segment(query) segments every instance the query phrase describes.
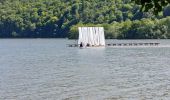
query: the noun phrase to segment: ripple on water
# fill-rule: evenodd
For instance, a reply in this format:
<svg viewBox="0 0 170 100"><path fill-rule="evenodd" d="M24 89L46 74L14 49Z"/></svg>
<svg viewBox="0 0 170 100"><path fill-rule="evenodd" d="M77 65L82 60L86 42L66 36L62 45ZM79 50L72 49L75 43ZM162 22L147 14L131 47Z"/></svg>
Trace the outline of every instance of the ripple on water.
<svg viewBox="0 0 170 100"><path fill-rule="evenodd" d="M114 48L110 47L106 48L96 48L86 49L70 48L66 47L66 44L71 42L73 43L76 41L70 41L61 39L27 39L23 40L15 39L11 40L8 39L4 40L0 40L0 82L0 100L42 100L46 99L53 100L162 100L170 100L170 64L169 60L170 56L170 50L169 46L170 42L167 40L146 40L148 41L157 42L161 42L162 45L158 47L136 47ZM123 42L116 40L112 40L118 42ZM137 40L132 42L137 42Z"/></svg>

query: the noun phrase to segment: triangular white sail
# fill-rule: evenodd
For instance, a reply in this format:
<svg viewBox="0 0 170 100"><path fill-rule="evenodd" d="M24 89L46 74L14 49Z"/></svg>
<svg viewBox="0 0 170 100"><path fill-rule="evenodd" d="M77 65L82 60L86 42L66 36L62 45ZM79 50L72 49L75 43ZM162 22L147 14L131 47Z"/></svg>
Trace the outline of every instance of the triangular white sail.
<svg viewBox="0 0 170 100"><path fill-rule="evenodd" d="M81 43L85 46L87 45L92 46L105 46L105 42L104 29L103 27L80 27L78 29L79 31L79 35L78 44L82 44Z"/></svg>

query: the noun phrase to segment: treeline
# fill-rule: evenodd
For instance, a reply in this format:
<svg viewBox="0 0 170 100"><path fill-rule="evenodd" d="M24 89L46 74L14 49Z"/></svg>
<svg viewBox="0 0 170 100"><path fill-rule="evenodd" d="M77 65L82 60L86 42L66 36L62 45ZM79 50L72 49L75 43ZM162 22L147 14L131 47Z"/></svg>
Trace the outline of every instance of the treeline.
<svg viewBox="0 0 170 100"><path fill-rule="evenodd" d="M104 27L105 31L105 37L108 39L170 39L170 17L166 17L168 18L158 19L148 19L150 18L138 20L133 21L127 20L123 22L115 22L111 24L86 24L80 23L76 25L75 25L71 28L69 38L73 39L78 38L78 27L84 26L88 27L99 26Z"/></svg>
<svg viewBox="0 0 170 100"><path fill-rule="evenodd" d="M156 25L162 28L158 31L164 32L165 30L161 30L161 29L169 27L162 22L163 18L170 15L169 10L170 12L170 7L166 7L163 12L163 13L156 16L149 12L145 13L140 12L140 6L136 5L129 0L0 0L0 38L24 38L22 37L31 38L61 38L65 37L76 38L77 33L73 32L78 30L74 28L80 25L93 25L91 26L101 25L105 27L106 33L106 38L149 38L152 36L143 36L144 30L148 33L147 27L153 29L150 34L153 34L153 32L157 32L156 29L157 29ZM133 32L133 27L137 27L138 23L141 28ZM147 21L154 23L155 25L147 24ZM146 17L148 19L142 19ZM168 38L167 34L165 38ZM162 37L157 36L161 39ZM143 21L147 20L146 22ZM153 26L155 29L154 31Z"/></svg>

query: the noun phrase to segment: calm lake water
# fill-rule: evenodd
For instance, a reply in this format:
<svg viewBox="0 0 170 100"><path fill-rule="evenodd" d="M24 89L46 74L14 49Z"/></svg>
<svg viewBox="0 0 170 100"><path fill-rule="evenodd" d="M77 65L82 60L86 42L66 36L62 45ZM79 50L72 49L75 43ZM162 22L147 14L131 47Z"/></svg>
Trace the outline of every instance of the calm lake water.
<svg viewBox="0 0 170 100"><path fill-rule="evenodd" d="M83 49L66 47L68 43L76 43L76 40L56 39L1 39L0 42L0 100L162 100L170 100L170 40L107 40L107 42L115 42L119 43L130 42L158 42L162 44L157 47L123 47L89 48Z"/></svg>

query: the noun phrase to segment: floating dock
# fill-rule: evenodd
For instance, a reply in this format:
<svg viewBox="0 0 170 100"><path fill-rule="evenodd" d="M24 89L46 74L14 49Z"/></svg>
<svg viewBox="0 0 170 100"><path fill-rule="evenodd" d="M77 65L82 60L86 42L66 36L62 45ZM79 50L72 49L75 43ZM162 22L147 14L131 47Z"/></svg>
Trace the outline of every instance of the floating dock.
<svg viewBox="0 0 170 100"><path fill-rule="evenodd" d="M105 47L114 47L117 46L115 47L120 46L157 46L161 43L109 43L105 45L107 46ZM76 44L68 44L68 47L78 47L80 45ZM93 47L93 46L92 45L92 47Z"/></svg>

